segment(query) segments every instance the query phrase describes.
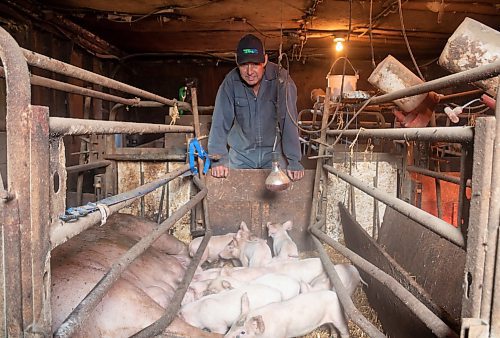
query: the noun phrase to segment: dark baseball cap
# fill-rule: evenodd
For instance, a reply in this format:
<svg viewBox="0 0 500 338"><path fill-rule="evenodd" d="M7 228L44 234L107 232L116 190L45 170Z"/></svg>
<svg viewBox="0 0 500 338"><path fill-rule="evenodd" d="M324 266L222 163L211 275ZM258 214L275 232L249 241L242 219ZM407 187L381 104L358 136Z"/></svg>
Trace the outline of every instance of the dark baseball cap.
<svg viewBox="0 0 500 338"><path fill-rule="evenodd" d="M239 66L246 63L265 63L265 53L263 44L259 38L252 34L248 34L241 38L238 44L236 54L236 61Z"/></svg>

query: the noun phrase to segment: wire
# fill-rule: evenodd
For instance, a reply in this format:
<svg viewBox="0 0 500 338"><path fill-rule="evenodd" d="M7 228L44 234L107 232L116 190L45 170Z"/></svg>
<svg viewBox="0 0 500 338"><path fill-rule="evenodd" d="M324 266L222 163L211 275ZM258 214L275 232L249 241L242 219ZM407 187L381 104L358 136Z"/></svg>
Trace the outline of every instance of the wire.
<svg viewBox="0 0 500 338"><path fill-rule="evenodd" d="M371 55L372 67L376 69L376 65L374 57L373 37L372 34L372 25L373 5L373 0L370 0L369 20L369 39L370 43Z"/></svg>
<svg viewBox="0 0 500 338"><path fill-rule="evenodd" d="M247 19L243 18L242 21L251 27L257 32L263 36L269 38L277 38L281 36L282 35L273 35L267 34L258 29L257 27L250 23Z"/></svg>
<svg viewBox="0 0 500 338"><path fill-rule="evenodd" d="M407 37L404 24L401 0L398 0L399 14L401 26L402 33L408 50L409 54L416 69L418 73L420 78L424 81L425 81L425 79L422 74L418 65L414 57Z"/></svg>

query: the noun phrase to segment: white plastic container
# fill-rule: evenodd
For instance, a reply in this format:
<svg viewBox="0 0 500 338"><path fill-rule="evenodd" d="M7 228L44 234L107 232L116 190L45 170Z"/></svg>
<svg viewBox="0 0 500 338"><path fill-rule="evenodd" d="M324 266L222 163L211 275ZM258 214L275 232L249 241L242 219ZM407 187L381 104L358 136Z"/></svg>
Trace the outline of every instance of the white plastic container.
<svg viewBox="0 0 500 338"><path fill-rule="evenodd" d="M328 75L327 77L328 83L328 87L330 87L332 92L332 96L339 96L341 91L342 83L342 79L343 75ZM359 75L344 75L343 93L356 91L357 80L359 79Z"/></svg>
<svg viewBox="0 0 500 338"><path fill-rule="evenodd" d="M379 63L368 79L369 83L376 87L385 93L390 93L394 91L404 89L424 82L421 79L400 62L389 54L383 61ZM404 111L407 112L411 112L423 102L427 96L427 92L426 94L422 94L395 100L394 103Z"/></svg>
<svg viewBox="0 0 500 338"><path fill-rule="evenodd" d="M493 29L477 21L467 17L464 20L449 39L439 58L439 64L451 72L459 72L485 65L500 60L500 32ZM498 76L474 83L478 86L487 91L488 94L494 96L499 83Z"/></svg>

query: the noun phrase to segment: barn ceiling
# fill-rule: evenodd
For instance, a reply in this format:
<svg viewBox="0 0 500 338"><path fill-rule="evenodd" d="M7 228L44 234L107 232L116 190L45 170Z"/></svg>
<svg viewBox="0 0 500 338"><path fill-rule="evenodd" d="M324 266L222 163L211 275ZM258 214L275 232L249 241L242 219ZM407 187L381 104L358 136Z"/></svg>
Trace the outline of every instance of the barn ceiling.
<svg viewBox="0 0 500 338"><path fill-rule="evenodd" d="M348 1L320 0L115 0L39 0L23 7L43 21L49 22L60 31L83 40L82 33L75 32L74 23L95 35L87 39L87 47L100 55L122 57L139 54L200 54L222 58L232 58L232 53L238 40L243 34L251 32L261 37L269 51L277 51L282 42L282 48L296 60L317 57L330 57L333 53L333 37L340 37L348 40L348 56L360 59L370 59L372 45L376 59L381 59L389 53L408 55L402 34L398 0ZM402 4L403 22L409 42L415 55L422 57L434 57L440 53L447 39L466 16L471 17L500 31L500 2L496 0L486 0L474 2L463 0L440 0L432 1L410 0L400 0ZM11 7L20 11L19 1L7 0ZM372 28L370 35L370 11Z"/></svg>

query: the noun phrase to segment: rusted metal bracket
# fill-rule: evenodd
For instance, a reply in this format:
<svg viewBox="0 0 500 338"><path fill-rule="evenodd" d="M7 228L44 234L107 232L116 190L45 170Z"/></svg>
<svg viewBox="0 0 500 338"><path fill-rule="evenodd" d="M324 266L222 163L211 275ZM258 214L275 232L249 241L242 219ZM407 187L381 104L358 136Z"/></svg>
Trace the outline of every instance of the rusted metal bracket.
<svg viewBox="0 0 500 338"><path fill-rule="evenodd" d="M9 191L5 189L5 186L3 182L3 178L1 174L0 175L0 199L6 202L12 200L14 197L14 195L9 192Z"/></svg>

